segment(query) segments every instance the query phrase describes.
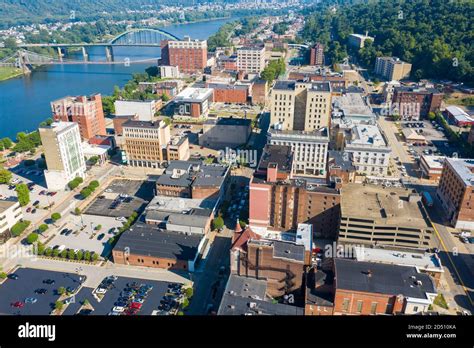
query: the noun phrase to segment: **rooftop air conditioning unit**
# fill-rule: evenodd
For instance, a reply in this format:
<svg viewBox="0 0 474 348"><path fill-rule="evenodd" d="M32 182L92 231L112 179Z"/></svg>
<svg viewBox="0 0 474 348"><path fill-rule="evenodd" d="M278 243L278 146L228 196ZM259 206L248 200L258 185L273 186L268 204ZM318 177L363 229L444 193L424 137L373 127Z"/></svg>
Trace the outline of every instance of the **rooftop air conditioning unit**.
<svg viewBox="0 0 474 348"><path fill-rule="evenodd" d="M253 309L256 308L257 304L258 303L252 302L249 303L249 308Z"/></svg>

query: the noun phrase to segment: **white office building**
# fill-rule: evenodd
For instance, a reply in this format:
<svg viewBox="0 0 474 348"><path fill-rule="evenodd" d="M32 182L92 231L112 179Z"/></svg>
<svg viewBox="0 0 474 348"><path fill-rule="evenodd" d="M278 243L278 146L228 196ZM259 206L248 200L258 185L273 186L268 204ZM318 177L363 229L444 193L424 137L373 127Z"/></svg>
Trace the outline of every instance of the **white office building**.
<svg viewBox="0 0 474 348"><path fill-rule="evenodd" d="M352 127L350 136L345 143L345 152L349 153L353 164L359 174L364 174L374 176L383 176L387 175L391 150L377 125L364 125L360 124Z"/></svg>
<svg viewBox="0 0 474 348"><path fill-rule="evenodd" d="M320 130L311 132L305 131L299 131L270 129L268 133L268 144L275 145L281 145L290 146L294 154L293 174L299 176L325 177L329 142L329 137L326 130L328 129L324 128Z"/></svg>
<svg viewBox="0 0 474 348"><path fill-rule="evenodd" d="M46 183L49 190L62 190L67 187L67 183L77 177L85 178L86 165L81 144L82 143L78 124L71 122L56 122L48 126L39 128L41 138L44 150L47 167L48 168L45 172Z"/></svg>
<svg viewBox="0 0 474 348"><path fill-rule="evenodd" d="M114 102L115 110L115 116L121 116L138 115L138 121L153 121L156 113L161 107L162 103L161 100L150 100L146 101L136 100L118 100Z"/></svg>
<svg viewBox="0 0 474 348"><path fill-rule="evenodd" d="M23 218L23 214L19 202L15 199L10 199L6 200L0 200L0 244L6 241L9 237L9 232L12 227L19 221Z"/></svg>
<svg viewBox="0 0 474 348"><path fill-rule="evenodd" d="M242 47L237 49L237 66L238 70L248 73L255 73L259 74L264 70L265 66L265 47Z"/></svg>

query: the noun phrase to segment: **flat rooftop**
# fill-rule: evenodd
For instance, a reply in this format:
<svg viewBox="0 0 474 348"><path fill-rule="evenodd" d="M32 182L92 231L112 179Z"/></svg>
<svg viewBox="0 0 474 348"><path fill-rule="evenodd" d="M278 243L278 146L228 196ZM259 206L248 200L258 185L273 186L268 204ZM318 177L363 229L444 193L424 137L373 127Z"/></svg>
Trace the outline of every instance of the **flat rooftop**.
<svg viewBox="0 0 474 348"><path fill-rule="evenodd" d="M13 199L7 199L5 200L0 200L0 213L2 213L7 210L13 206L17 203L17 201Z"/></svg>
<svg viewBox="0 0 474 348"><path fill-rule="evenodd" d="M139 128L149 128L153 129L165 127L166 125L160 121L142 121L130 119L129 120L124 122L122 126L122 127Z"/></svg>
<svg viewBox="0 0 474 348"><path fill-rule="evenodd" d="M440 258L434 253L423 253L400 251L385 249L359 247L354 247L355 256L356 261L375 262L404 266L416 267L418 270L423 271L444 272Z"/></svg>
<svg viewBox="0 0 474 348"><path fill-rule="evenodd" d="M113 250L127 250L132 254L178 260L194 260L198 252L198 247L203 237L196 234L188 234L172 231L162 230L153 225L149 225L139 222L130 229L124 232L121 236Z"/></svg>
<svg viewBox="0 0 474 348"><path fill-rule="evenodd" d="M278 145L266 145L259 163L258 170L263 170L265 171L276 163L278 167L278 172L284 172L289 173L291 170L293 155L292 151L290 146Z"/></svg>
<svg viewBox="0 0 474 348"><path fill-rule="evenodd" d="M213 125L232 126L243 126L248 127L252 124L250 119L238 118L231 117L225 118L220 117L216 119L209 119L204 122L204 124L209 125Z"/></svg>
<svg viewBox="0 0 474 348"><path fill-rule="evenodd" d="M341 112L343 116L348 118L353 117L359 118L362 117L366 118L370 118L374 117L373 112L364 100L361 93L347 93L340 96L334 96L333 101L334 113Z"/></svg>
<svg viewBox="0 0 474 348"><path fill-rule="evenodd" d="M58 122L54 122L50 124L52 125L39 127L41 129L46 129L54 131L56 133L61 133L77 126L77 123L73 122L67 122L62 121Z"/></svg>
<svg viewBox="0 0 474 348"><path fill-rule="evenodd" d="M432 169L437 169L441 170L443 167L446 156L432 156L422 155L421 157L425 162L431 170Z"/></svg>
<svg viewBox="0 0 474 348"><path fill-rule="evenodd" d="M419 273L415 267L411 267L380 263L368 262L361 262L353 260L344 259L334 258L336 288L344 290L393 295L402 295L406 297L421 299L427 299L427 293L436 294L436 290L433 281L430 276L424 273Z"/></svg>
<svg viewBox="0 0 474 348"><path fill-rule="evenodd" d="M266 281L234 275L231 275L228 280L226 288L218 311L218 315L304 315L304 308L279 303L275 303L265 300L266 285Z"/></svg>
<svg viewBox="0 0 474 348"><path fill-rule="evenodd" d="M305 82L301 81L301 82L296 81L284 80L277 80L273 88L275 90L295 90L297 84L302 84L307 85L307 88L312 91L316 91L331 92L331 86L329 82Z"/></svg>
<svg viewBox="0 0 474 348"><path fill-rule="evenodd" d="M162 175L156 181L158 185L170 186L187 187L191 186L196 187L214 187L222 185L228 171L228 167L217 164L205 164L201 161L171 161L168 167Z"/></svg>
<svg viewBox="0 0 474 348"><path fill-rule="evenodd" d="M213 89L209 88L200 88L188 87L177 95L175 98L175 101L184 102L201 102L211 97L213 93Z"/></svg>
<svg viewBox="0 0 474 348"><path fill-rule="evenodd" d="M424 229L431 228L424 211L422 208L421 197L416 195L412 190L401 188L384 188L380 186L363 184L347 183L341 190L341 216L365 219L373 219L377 224L396 225ZM411 203L409 200L409 195L415 195Z"/></svg>
<svg viewBox="0 0 474 348"><path fill-rule="evenodd" d="M352 127L351 132L351 139L347 141L347 145L351 147L361 147L382 148L387 148L387 143L382 134L378 126L374 125L359 124Z"/></svg>
<svg viewBox="0 0 474 348"><path fill-rule="evenodd" d="M453 169L458 177L463 181L465 186L474 186L474 159L466 159L450 158L446 158L445 162Z"/></svg>

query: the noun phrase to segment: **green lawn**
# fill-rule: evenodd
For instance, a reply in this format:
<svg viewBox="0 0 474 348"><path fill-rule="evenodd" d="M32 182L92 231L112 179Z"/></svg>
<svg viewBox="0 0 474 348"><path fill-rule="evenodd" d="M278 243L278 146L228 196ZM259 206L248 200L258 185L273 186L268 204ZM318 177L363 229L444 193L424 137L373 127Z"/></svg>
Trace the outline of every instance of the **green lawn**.
<svg viewBox="0 0 474 348"><path fill-rule="evenodd" d="M11 67L0 67L0 81L6 80L11 78L14 77L21 75L22 73L21 69L19 69Z"/></svg>

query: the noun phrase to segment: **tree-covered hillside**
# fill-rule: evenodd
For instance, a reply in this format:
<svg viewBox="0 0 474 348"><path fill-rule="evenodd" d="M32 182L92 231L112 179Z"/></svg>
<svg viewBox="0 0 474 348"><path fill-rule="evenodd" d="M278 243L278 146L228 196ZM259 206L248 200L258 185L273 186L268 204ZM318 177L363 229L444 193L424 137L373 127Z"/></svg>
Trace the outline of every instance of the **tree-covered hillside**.
<svg viewBox="0 0 474 348"><path fill-rule="evenodd" d="M322 42L326 47L326 55L330 62L340 62L351 52L363 66L373 68L376 56L396 56L413 64L412 78L438 78L469 82L474 83L474 31L473 27L474 1L454 0L412 0L406 1L386 0L372 1L363 4L340 6L335 11L326 6L318 7L308 14L306 25L301 35L304 40L310 42ZM347 45L347 39L350 33L366 33L376 38L374 42L354 53Z"/></svg>

